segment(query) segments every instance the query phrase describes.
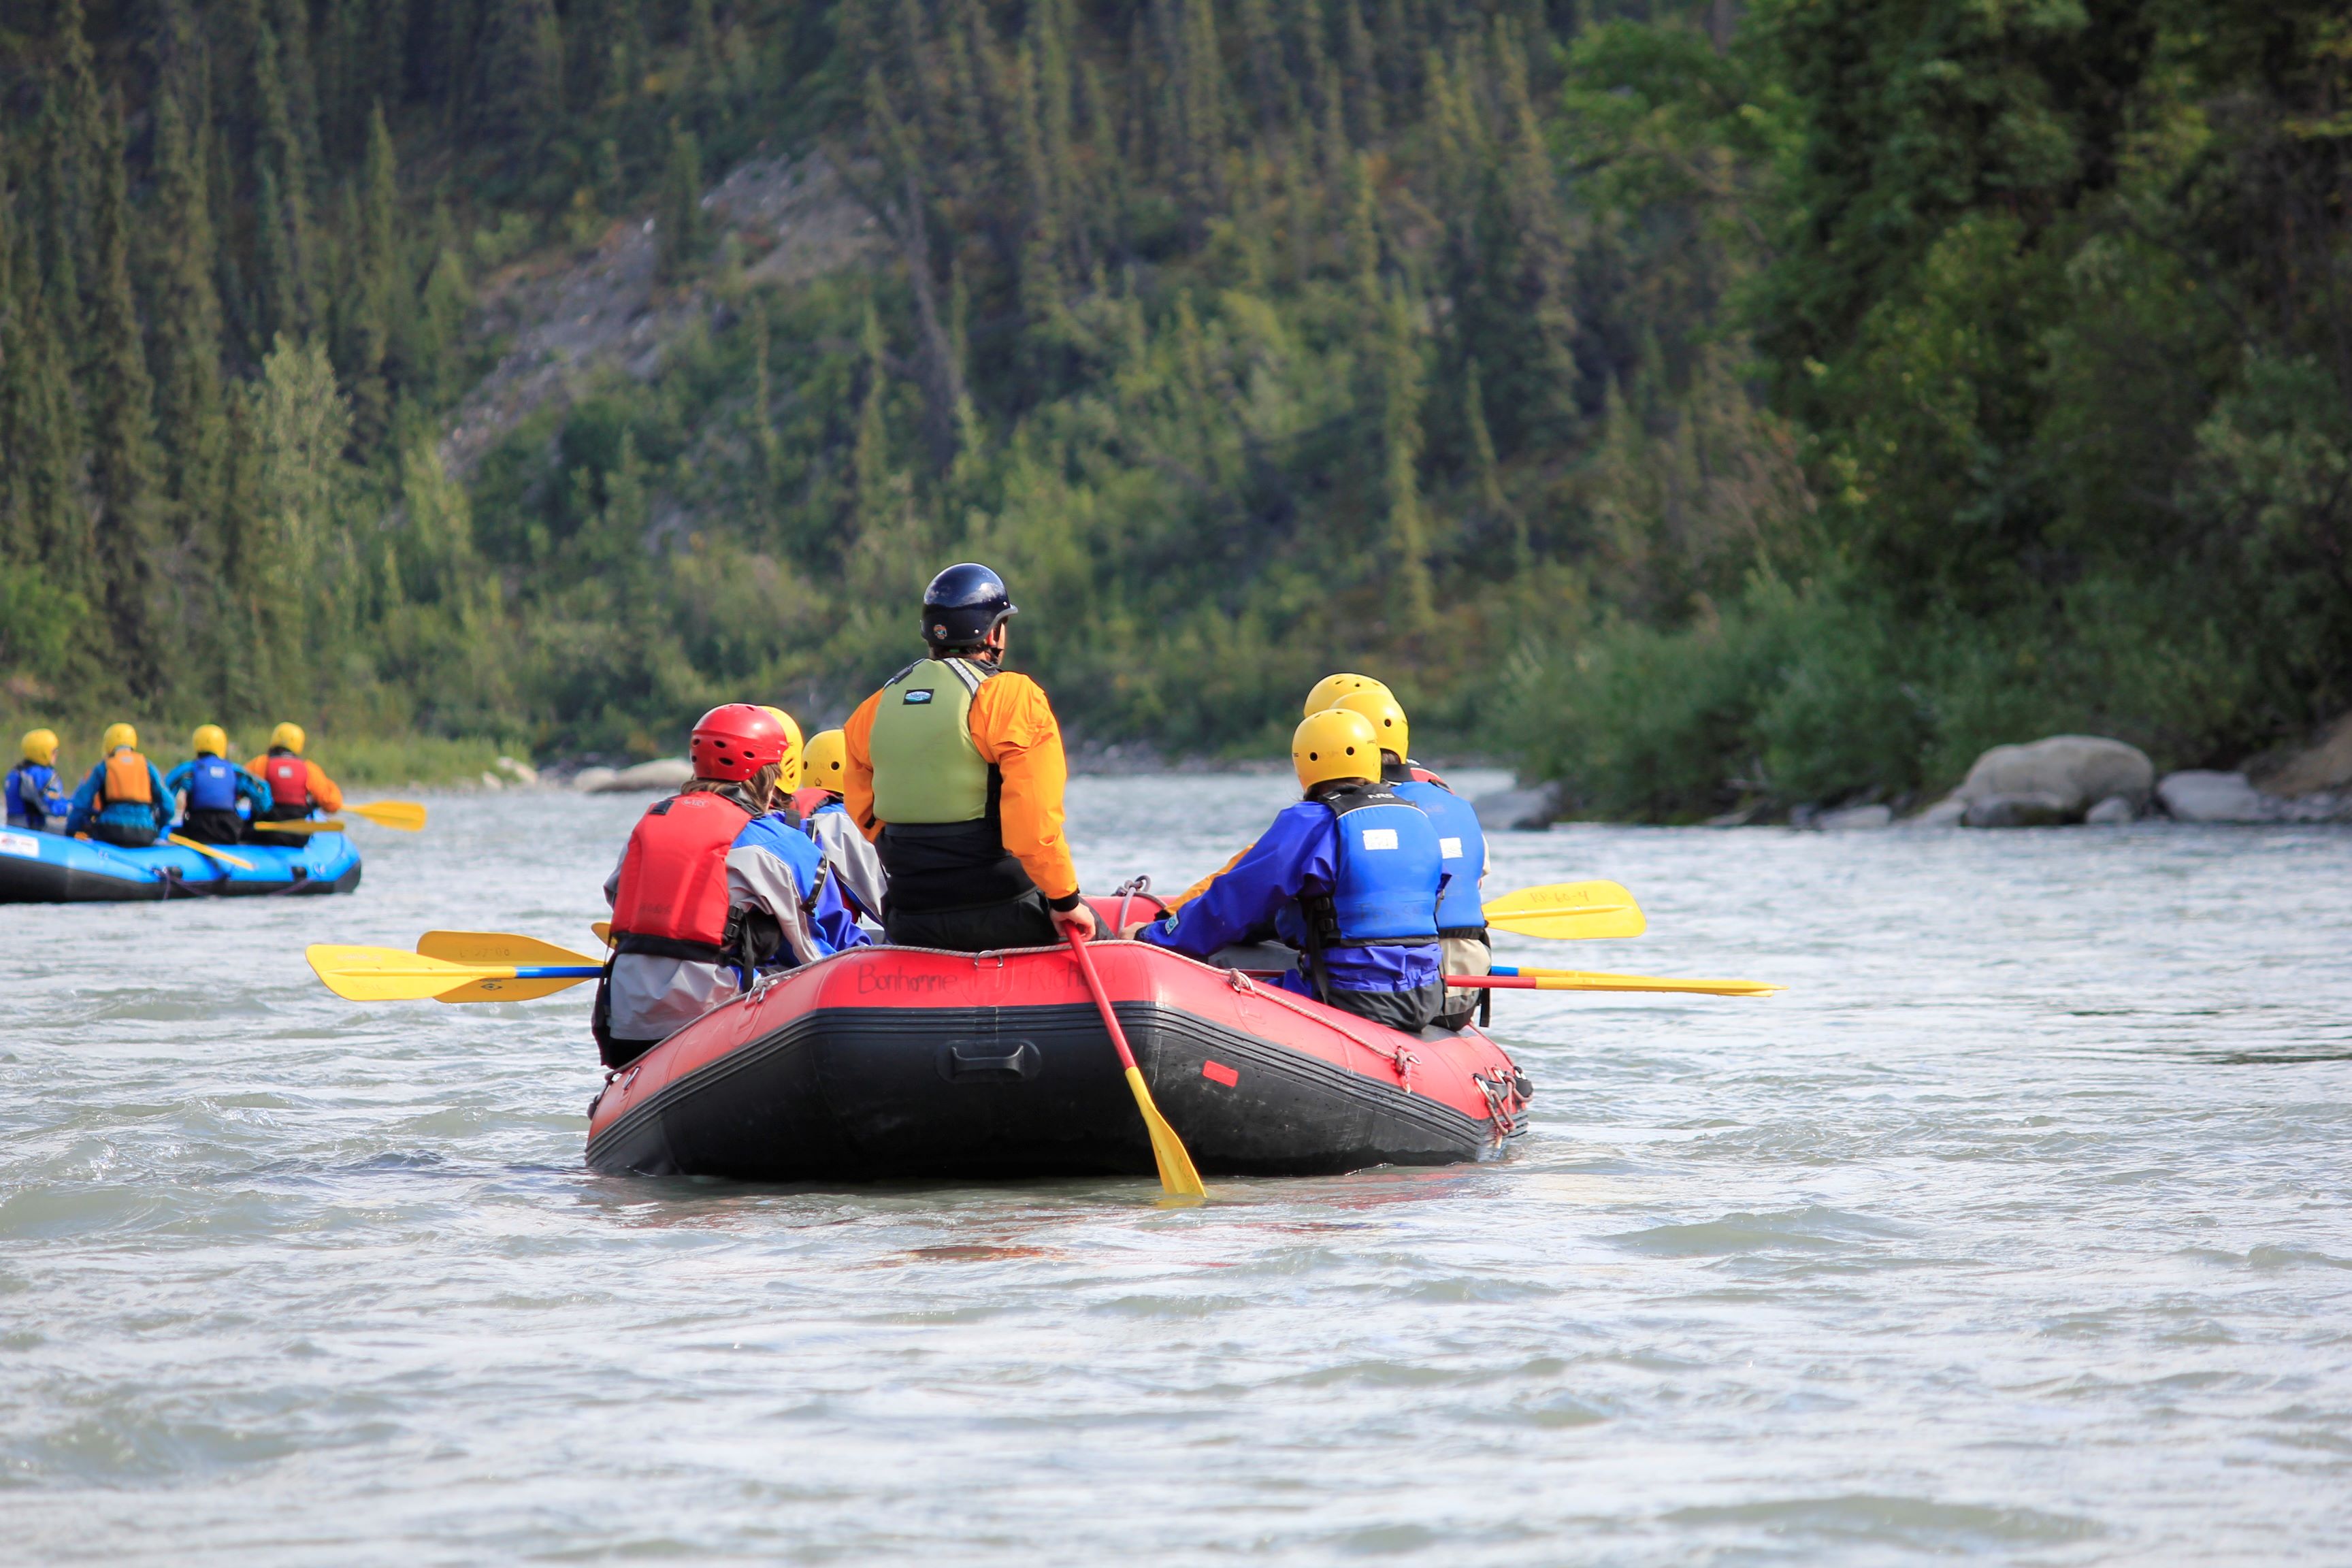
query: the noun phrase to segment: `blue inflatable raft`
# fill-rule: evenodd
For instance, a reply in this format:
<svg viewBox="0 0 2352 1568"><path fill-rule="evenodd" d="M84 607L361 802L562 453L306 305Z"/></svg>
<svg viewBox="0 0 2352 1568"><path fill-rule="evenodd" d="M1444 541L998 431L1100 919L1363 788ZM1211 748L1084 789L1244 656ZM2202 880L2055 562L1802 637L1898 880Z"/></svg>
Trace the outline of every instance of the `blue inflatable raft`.
<svg viewBox="0 0 2352 1568"><path fill-rule="evenodd" d="M299 847L276 847L245 844L224 847L225 852L250 863L252 869L242 869L193 850L162 842L146 848L126 848L47 833L0 828L0 903L100 901L245 895L317 895L352 891L361 880L361 859L342 832L316 833Z"/></svg>

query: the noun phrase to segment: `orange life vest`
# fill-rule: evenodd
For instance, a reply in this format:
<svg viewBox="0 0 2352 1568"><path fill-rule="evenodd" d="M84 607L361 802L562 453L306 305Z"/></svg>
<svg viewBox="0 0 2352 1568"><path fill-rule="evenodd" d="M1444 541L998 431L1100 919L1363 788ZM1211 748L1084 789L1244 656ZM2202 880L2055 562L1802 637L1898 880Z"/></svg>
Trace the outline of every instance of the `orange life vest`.
<svg viewBox="0 0 2352 1568"><path fill-rule="evenodd" d="M652 805L633 830L619 878L612 920L613 941L619 952L714 961L720 958L729 914L726 855L751 816L745 807L725 795L705 791L672 797Z"/></svg>
<svg viewBox="0 0 2352 1568"><path fill-rule="evenodd" d="M108 805L118 804L152 805L153 798L148 759L132 750L122 747L105 759L101 804Z"/></svg>

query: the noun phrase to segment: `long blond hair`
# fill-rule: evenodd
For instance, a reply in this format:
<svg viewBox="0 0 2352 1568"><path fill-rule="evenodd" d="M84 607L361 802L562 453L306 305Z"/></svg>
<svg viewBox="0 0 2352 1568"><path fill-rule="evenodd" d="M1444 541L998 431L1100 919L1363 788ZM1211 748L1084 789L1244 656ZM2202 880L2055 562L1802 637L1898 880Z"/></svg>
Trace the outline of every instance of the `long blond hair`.
<svg viewBox="0 0 2352 1568"><path fill-rule="evenodd" d="M692 779L682 787L680 794L709 792L724 793L740 789L744 791L757 812L765 813L776 809L783 792L782 786L782 771L781 763L765 763L748 782L699 778Z"/></svg>

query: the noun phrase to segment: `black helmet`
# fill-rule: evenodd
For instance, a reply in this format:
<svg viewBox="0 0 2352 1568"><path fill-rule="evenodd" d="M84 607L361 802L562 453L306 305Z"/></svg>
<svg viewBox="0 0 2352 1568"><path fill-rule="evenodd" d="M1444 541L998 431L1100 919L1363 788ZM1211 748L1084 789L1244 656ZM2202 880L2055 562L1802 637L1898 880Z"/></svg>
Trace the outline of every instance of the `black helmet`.
<svg viewBox="0 0 2352 1568"><path fill-rule="evenodd" d="M922 634L927 644L934 647L959 647L982 643L999 624L1017 612L999 574L983 565L970 563L952 565L940 572L929 584L924 597Z"/></svg>

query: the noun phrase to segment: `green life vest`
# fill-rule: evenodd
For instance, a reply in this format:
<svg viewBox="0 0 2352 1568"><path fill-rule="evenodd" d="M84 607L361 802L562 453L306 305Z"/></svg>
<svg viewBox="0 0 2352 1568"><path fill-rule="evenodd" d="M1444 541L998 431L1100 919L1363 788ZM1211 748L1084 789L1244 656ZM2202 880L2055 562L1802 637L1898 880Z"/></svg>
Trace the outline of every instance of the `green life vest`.
<svg viewBox="0 0 2352 1568"><path fill-rule="evenodd" d="M987 815L991 769L971 739L969 715L973 695L993 672L963 658L920 660L891 679L882 689L870 739L876 816L886 825L947 824L979 820Z"/></svg>

